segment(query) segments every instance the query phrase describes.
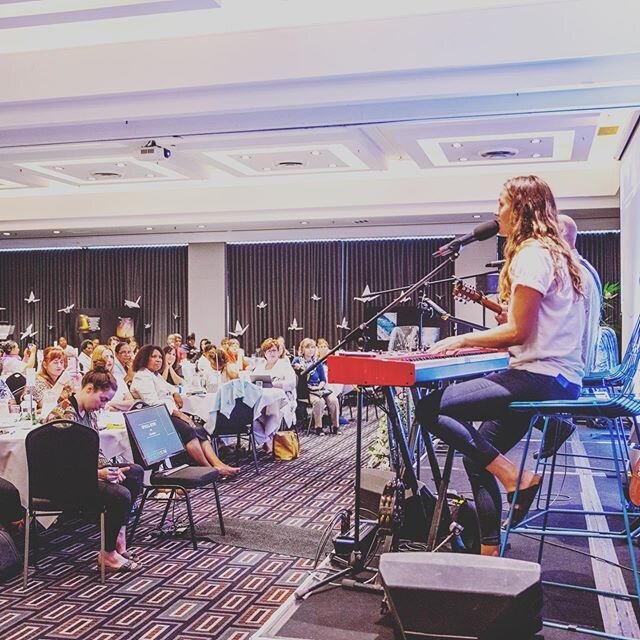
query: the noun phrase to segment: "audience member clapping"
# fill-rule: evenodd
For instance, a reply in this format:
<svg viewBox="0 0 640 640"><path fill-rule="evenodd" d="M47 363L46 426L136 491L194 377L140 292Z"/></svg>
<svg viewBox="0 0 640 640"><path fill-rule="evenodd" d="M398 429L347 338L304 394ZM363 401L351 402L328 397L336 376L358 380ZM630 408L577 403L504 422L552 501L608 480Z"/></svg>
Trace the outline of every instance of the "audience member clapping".
<svg viewBox="0 0 640 640"><path fill-rule="evenodd" d="M68 398L73 392L75 387L80 383L80 376L76 369L72 370L67 368L67 359L62 349L58 347L47 347L44 351L43 359L41 367L36 376L34 387L31 391L33 399L41 407L45 392L50 392L55 395L56 403Z"/></svg>

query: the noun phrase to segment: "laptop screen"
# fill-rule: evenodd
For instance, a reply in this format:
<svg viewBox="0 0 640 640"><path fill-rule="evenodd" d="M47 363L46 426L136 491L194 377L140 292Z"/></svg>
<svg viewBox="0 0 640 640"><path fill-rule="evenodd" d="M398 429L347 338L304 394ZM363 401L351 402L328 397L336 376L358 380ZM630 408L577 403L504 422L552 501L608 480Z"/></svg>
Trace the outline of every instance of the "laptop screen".
<svg viewBox="0 0 640 640"><path fill-rule="evenodd" d="M184 446L171 420L167 407L164 405L152 406L129 412L124 414L129 433L134 439L144 462L147 467L163 461L167 458L184 451Z"/></svg>

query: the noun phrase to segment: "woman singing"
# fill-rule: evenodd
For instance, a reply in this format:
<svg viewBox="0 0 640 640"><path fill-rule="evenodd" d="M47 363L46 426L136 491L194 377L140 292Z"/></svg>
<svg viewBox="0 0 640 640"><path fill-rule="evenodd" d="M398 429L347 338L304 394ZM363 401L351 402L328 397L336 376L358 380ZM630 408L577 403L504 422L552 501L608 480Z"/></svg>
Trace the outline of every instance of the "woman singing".
<svg viewBox="0 0 640 640"><path fill-rule="evenodd" d="M429 352L454 352L459 348L475 346L510 350L510 361L508 370L450 386L423 398L417 408L419 420L427 429L462 453L475 498L482 536L482 555L497 555L500 535L501 496L497 481L503 486L511 504L517 481L518 468L504 456L527 432L529 415L508 411L510 402L578 398L583 370L581 347L584 319L580 270L560 232L554 198L548 185L537 176L521 176L506 182L499 197L497 216L501 235L506 236L505 263L500 275L499 294L509 311L497 318L501 325L487 331L446 338L434 344ZM527 469L522 476L512 521L516 524L524 518L539 488L541 478ZM477 431L471 424L472 420L483 421Z"/></svg>

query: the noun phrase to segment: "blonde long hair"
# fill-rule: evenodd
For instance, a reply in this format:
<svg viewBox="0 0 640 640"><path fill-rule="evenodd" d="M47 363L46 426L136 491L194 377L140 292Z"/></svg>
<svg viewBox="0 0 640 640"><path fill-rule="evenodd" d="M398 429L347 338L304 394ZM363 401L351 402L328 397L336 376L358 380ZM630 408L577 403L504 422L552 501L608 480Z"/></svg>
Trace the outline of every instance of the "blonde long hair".
<svg viewBox="0 0 640 640"><path fill-rule="evenodd" d="M511 284L510 269L513 259L520 250L532 241L536 241L543 245L550 253L553 265L555 280L562 281L563 268L566 264L575 296L583 296L583 291L579 265L573 256L571 249L562 236L554 197L548 184L537 176L518 176L509 180L503 186L511 211L511 231L507 238L504 250L505 263L500 273L499 294L501 300L508 302L511 294Z"/></svg>

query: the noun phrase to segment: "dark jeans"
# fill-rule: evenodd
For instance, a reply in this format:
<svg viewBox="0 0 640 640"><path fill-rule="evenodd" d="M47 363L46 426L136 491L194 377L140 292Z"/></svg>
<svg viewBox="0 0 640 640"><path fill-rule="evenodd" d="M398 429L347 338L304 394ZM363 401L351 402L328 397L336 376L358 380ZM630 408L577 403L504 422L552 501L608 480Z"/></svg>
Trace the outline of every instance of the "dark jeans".
<svg viewBox="0 0 640 640"><path fill-rule="evenodd" d="M528 430L531 415L521 412L509 411L508 406L511 402L578 398L581 387L553 377L514 369L510 369L480 378L448 386L442 391L433 392L419 402L416 410L419 421L425 428L464 455L464 463L473 491L480 523L482 543L486 545L499 545L500 518L502 506L501 494L496 479L486 468L499 454L504 454L519 442ZM470 421L483 421L477 431Z"/></svg>
<svg viewBox="0 0 640 640"><path fill-rule="evenodd" d="M20 519L24 516L25 511L21 504L20 496L16 487L10 482L0 477L0 524L7 525Z"/></svg>
<svg viewBox="0 0 640 640"><path fill-rule="evenodd" d="M121 527L127 523L133 505L141 490L144 472L142 467L136 464L116 464L108 466L119 467L127 466L130 468L125 473L126 479L121 483L112 483L98 480L98 492L105 507L105 550L109 552L115 550L118 533Z"/></svg>

